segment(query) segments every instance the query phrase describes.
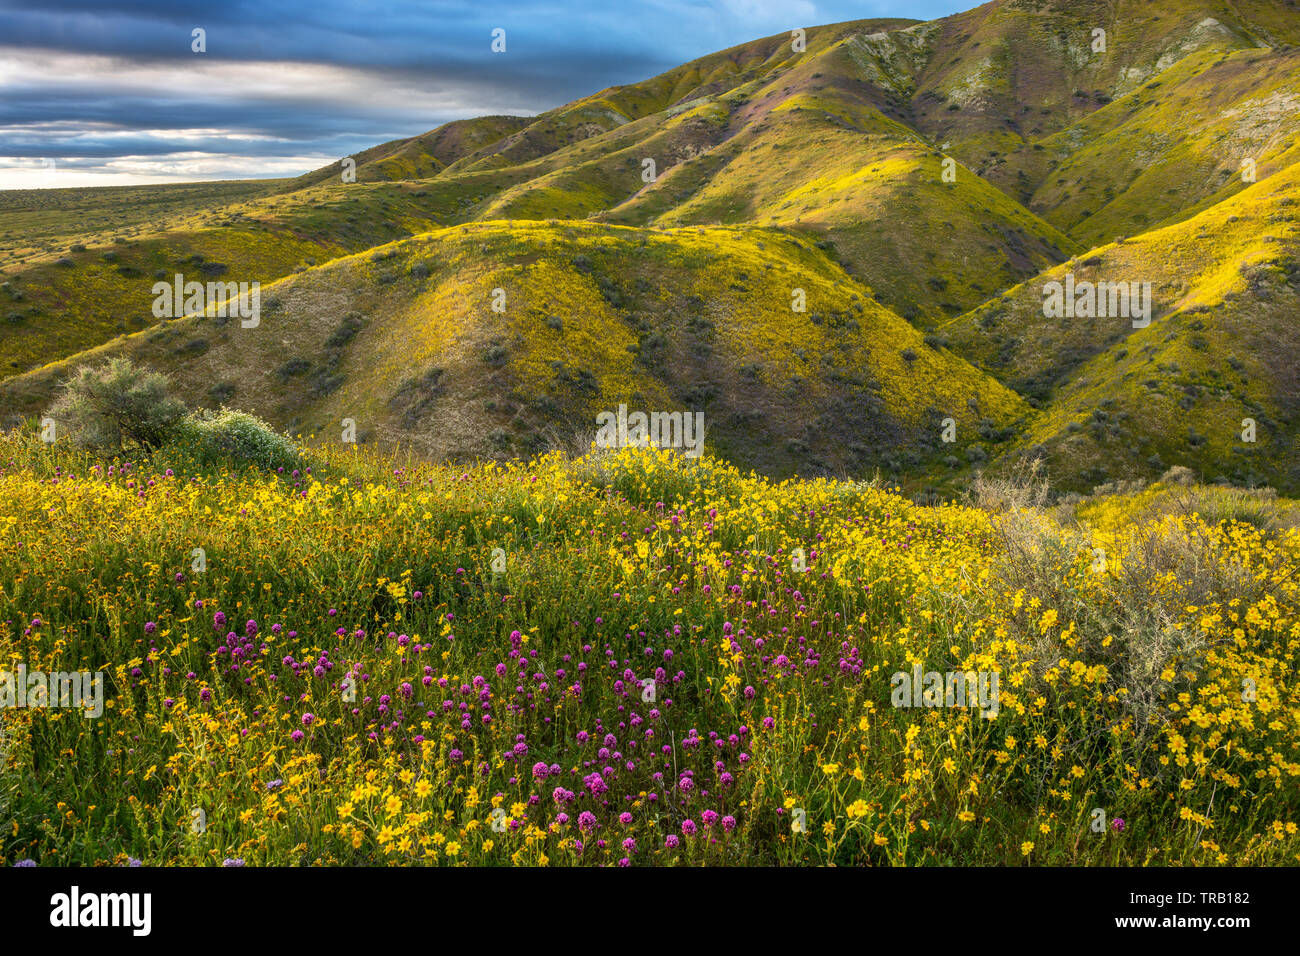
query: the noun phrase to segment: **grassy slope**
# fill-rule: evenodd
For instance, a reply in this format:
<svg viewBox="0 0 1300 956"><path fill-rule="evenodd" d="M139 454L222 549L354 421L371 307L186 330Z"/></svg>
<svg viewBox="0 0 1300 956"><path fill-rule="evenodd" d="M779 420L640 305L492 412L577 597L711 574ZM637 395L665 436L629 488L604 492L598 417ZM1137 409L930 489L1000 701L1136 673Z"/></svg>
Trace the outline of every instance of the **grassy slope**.
<svg viewBox="0 0 1300 956"><path fill-rule="evenodd" d="M244 180L141 186L0 190L0 269L7 269L23 259L59 252L88 233L100 233L108 239L120 235L130 235L147 226L169 218L210 213L227 205L271 194L285 188L282 180Z"/></svg>
<svg viewBox="0 0 1300 956"><path fill-rule="evenodd" d="M935 52L918 73L909 123L933 142L950 142L952 153L983 177L1086 245L1107 241L1198 210L1198 203L1231 184L1220 174L1251 145L1267 154L1277 133L1293 127L1284 102L1266 94L1294 85L1294 54L1261 49L1300 43L1300 10L1291 3L1218 0L1044 0L1030 3L1005 0L934 22L928 44ZM1107 30L1107 51L1092 51L1092 29ZM1234 116L1217 115L1230 106L1242 111Z"/></svg>
<svg viewBox="0 0 1300 956"><path fill-rule="evenodd" d="M357 183L343 184L339 162L294 180L47 192L0 193L0 226L11 225L11 236L46 237L39 245L26 238L3 273L4 289L0 293L0 378L38 367L155 323L151 310L156 273L168 279L179 271L189 279L207 281L199 266L204 261L226 265L221 281L272 281L311 265L475 216L485 200L520 177L511 171L462 175L398 186L389 181L434 172L529 121L525 118L499 116L449 123L420 137L383 144L357 155ZM39 210L55 200L55 215ZM92 217L97 207L104 220Z"/></svg>
<svg viewBox="0 0 1300 956"><path fill-rule="evenodd" d="M556 441L590 443L596 412L626 402L631 409L704 411L710 445L738 461L772 473L862 470L872 463L925 466L951 450L939 440L941 418L957 418L965 444L983 421L1001 428L1022 418L1027 409L1015 395L947 352L928 348L911 325L884 309L810 243L763 230L689 228L665 231L585 224L485 223L440 230L361 256L349 256L278 282L264 293L272 303L257 330L198 316L118 340L75 361L125 354L172 375L180 391L197 403L216 386L235 403L299 430L333 433L342 418L354 418L360 439L409 442L434 454L464 456L532 451ZM28 413L40 411L72 360L0 384L0 406ZM329 344L352 311L366 319L350 340ZM792 288L807 292L807 313L791 311ZM496 287L506 290L506 313L489 308ZM427 279L410 274L418 262L432 270Z"/></svg>
<svg viewBox="0 0 1300 956"><path fill-rule="evenodd" d="M1300 168L1297 164L1188 220L1094 252L1010 291L945 328L956 350L1043 405L1044 411L1023 441L1046 449L1059 474L1071 476L1076 486L1120 476L1158 474L1163 467L1174 463L1192 465L1210 479L1267 480L1288 491L1300 487L1300 472L1293 452L1300 434L1300 238L1294 210L1300 201ZM1045 319L1042 312L1044 282L1062 279L1069 270L1080 280L1151 281L1155 300L1152 325L1140 330L1122 318ZM1256 444L1241 441L1242 419L1253 418L1259 423Z"/></svg>
<svg viewBox="0 0 1300 956"><path fill-rule="evenodd" d="M495 142L529 124L530 118L498 115L449 122L423 135L381 144L352 156L357 182L373 182L430 178L467 155ZM323 184L342 183L343 164L341 160L290 181L291 189Z"/></svg>
<svg viewBox="0 0 1300 956"><path fill-rule="evenodd" d="M610 88L538 116L530 126L450 166L450 172L523 164L621 126L706 97L714 97L748 84L767 82L807 57L812 57L854 32L896 29L915 21L879 19L827 25L806 30L806 52L797 55L792 49L791 36L787 32L756 40L691 61L646 81Z"/></svg>
<svg viewBox="0 0 1300 956"><path fill-rule="evenodd" d="M188 280L207 281L202 264L225 266L220 281L269 282L299 268L415 231L403 228L400 216L337 216L324 223L309 192L224 209L220 219L197 217L179 221L165 231L142 234L120 242L105 242L102 235L83 235L85 251L68 251L59 257L47 256L6 272L0 298L0 347L7 375L28 370L99 344L107 338L154 324L152 286L181 272ZM394 210L386 197L359 184L352 196L367 195L363 208ZM410 225L426 229L435 222L425 216Z"/></svg>
<svg viewBox="0 0 1300 956"><path fill-rule="evenodd" d="M699 95L693 86L677 106L639 118L535 160L524 167L537 174L500 194L484 213L484 218L595 218L625 224L753 223L807 228L835 246L838 258L888 305L925 324L965 310L1077 248L1071 240L964 170L954 185L941 182L942 157L918 141L917 135L894 117L905 73L893 48L885 51L869 23L811 40L807 54L793 58L785 47L775 70L715 94ZM645 158L654 159L658 178L648 186L641 177ZM934 281L918 273L919 262Z"/></svg>
<svg viewBox="0 0 1300 956"><path fill-rule="evenodd" d="M1300 159L1300 52L1245 51L1224 55L1212 52L1191 56L1132 93L1095 112L1085 120L1042 142L1050 173L1029 202L1055 225L1090 244L1099 244L1167 222L1182 219L1232 195L1249 185L1240 175L1242 159L1254 159L1260 179Z"/></svg>
<svg viewBox="0 0 1300 956"><path fill-rule="evenodd" d="M849 111L821 98L803 96L786 100L763 125L744 132L717 149L672 169L668 175L610 214L611 221L650 221L664 224L752 222L806 230L833 248L838 259L886 305L925 326L964 310L1079 248L1068 238L961 168L954 183L942 182L942 155L889 129L895 124L873 111L864 111L848 126ZM820 158L809 164L810 153Z"/></svg>
<svg viewBox="0 0 1300 956"><path fill-rule="evenodd" d="M42 255L4 273L0 290L0 378L32 369L102 343L113 336L153 325L152 292L156 272L168 280L179 271L189 280L207 281L200 263L219 263L227 267L220 280L272 282L294 271L404 237L473 218L489 198L517 177L511 170L410 183L357 182L321 184L170 221L164 229L128 231L121 243L94 231L78 237L86 250Z"/></svg>
<svg viewBox="0 0 1300 956"><path fill-rule="evenodd" d="M582 218L631 200L640 188L640 157L656 156L665 175L686 159L748 129L729 152L761 144L789 151L791 168L804 174L779 182L786 194L806 187L806 197L776 203L766 221L796 225L807 210L809 225L843 241L839 257L893 306L928 321L975 306L998 286L1033 273L1071 247L1066 240L980 183L958 203L944 202L916 153L906 177L924 182L913 211L932 209L960 232L927 232L919 214L907 222L879 212L894 189L909 197L913 183L855 181L849 166L874 161L890 145L880 137L910 141L908 130L882 117L891 97L848 75L870 58L854 47L855 38L902 22L871 21L811 29L806 54L793 54L788 36L779 35L706 57L639 84L607 90L530 121L504 116L452 123L421 137L375 147L357 157L359 184L343 185L336 164L287 184L293 191L164 221L157 231L132 230L116 264L99 266L110 237L93 230L76 237L89 251L66 254L73 267L55 265L61 249L49 249L8 272L9 284L21 294L0 323L6 359L0 376L34 368L152 322L149 307L154 272L171 275L195 255L229 266L227 278L267 283L300 267L425 230L478 218ZM909 262L944 263L942 251L961 252L962 268L985 277L971 285L962 279L918 282ZM846 154L833 168L850 190L836 210L835 181L810 175L865 124L878 136ZM384 190L373 180L437 172L414 188ZM679 222L707 221L714 204L706 197L674 218ZM973 220L991 213L999 220L991 226ZM779 84L810 91L789 97ZM904 262L898 245L915 247ZM737 171L757 160L747 155Z"/></svg>
<svg viewBox="0 0 1300 956"><path fill-rule="evenodd" d="M56 266L51 247L9 272L0 299L1 376L39 366L153 321L147 306L154 273L195 266L194 255L228 265L224 279L271 281L329 259L418 233L475 220L509 219L535 235L539 220L589 219L633 226L729 225L755 230L750 245L778 229L820 245L856 282L853 293L874 310L878 302L926 329L973 308L941 335L1040 405L1056 399L1027 440L1051 444L1094 396L1064 392L1072 373L1127 334L1086 323L1058 329L1033 320L1042 280L1011 288L1100 236L1138 232L1142 222L1177 223L1192 213L1236 208L1223 202L1245 187L1230 169L1246 151L1257 155L1261 177L1283 170L1295 157L1293 96L1298 54L1258 49L1300 39L1296 19L1266 3L1172 0L1158 10L1132 3L1004 0L934 23L863 21L810 29L807 53L794 54L784 33L693 61L642 83L612 88L534 118L488 117L455 123L358 154L358 185L337 182L338 163L284 186L292 191L209 210L179 205L166 230L108 249L104 233L89 232L95 246ZM1249 230L1225 212L1213 219L1211 247L1200 244L1193 269L1158 244L1141 268L1163 296L1220 285L1242 251L1256 252ZM1142 438L1117 468L1178 452L1166 412L1138 403L1118 431ZM1263 412L1275 437L1286 425L1286 381L1255 375L1238 403ZM759 303L742 279L701 297L707 310L788 309L788 288ZM842 467L864 455L822 454L787 428L790 454L759 453L782 469L801 459ZM1228 333L1238 364L1264 367L1276 336ZM497 434L495 448L532 449L540 442L545 408L515 436ZM310 421L321 402L289 392L276 411L282 420ZM1098 268L1123 267L1139 243L1084 256ZM1092 23L1106 25L1111 49L1104 59L1086 49ZM914 338L891 325L877 352L901 352ZM366 312L374 277L358 283L348 311ZM1288 199L1261 213L1275 230L1291 220ZM582 371L620 381L614 355ZM940 181L944 155L963 160L955 185ZM645 157L656 159L658 180L648 186L639 175ZM1106 464L1081 460L1075 474L1101 475ZM469 255L459 273L495 268ZM12 394L24 395L49 373L18 383ZM654 233L676 247L692 232ZM466 448L484 439L475 419ZM399 371L422 382L418 362ZM1270 452L1263 471L1275 475L1278 459ZM1201 442L1204 460L1224 448ZM1183 382L1183 405L1198 385ZM1007 195L1033 205L1052 225ZM1213 419L1220 438L1227 411ZM727 414L745 418L739 399Z"/></svg>
<svg viewBox="0 0 1300 956"><path fill-rule="evenodd" d="M998 0L932 23L927 43L934 51L918 75L915 95L916 127L935 137L953 141L959 152L1008 136L1031 141L1058 131L1091 114L1100 104L1122 96L1197 50L1227 50L1300 42L1300 17L1277 11L1278 4L1262 0L1162 0L1157 4L1141 0ZM1106 30L1106 52L1092 51L1093 28Z"/></svg>

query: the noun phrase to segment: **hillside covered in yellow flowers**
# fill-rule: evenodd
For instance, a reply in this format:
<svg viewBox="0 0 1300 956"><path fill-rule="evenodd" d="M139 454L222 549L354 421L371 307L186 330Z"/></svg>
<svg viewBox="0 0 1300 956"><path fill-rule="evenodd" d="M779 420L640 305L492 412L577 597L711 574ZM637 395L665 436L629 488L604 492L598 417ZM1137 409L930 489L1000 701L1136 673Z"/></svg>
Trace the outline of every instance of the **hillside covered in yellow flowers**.
<svg viewBox="0 0 1300 956"><path fill-rule="evenodd" d="M1119 480L1153 481L1173 466L1191 467L1204 481L1300 492L1296 200L1300 21L1290 0L996 1L933 22L875 19L808 27L742 44L529 117L483 116L370 148L294 179L178 186L5 192L0 197L0 427L29 426L49 412L62 382L81 368L124 355L170 374L194 405L244 408L293 433L335 440L348 419L364 444L412 448L437 460L505 459L586 445L597 413L624 405L704 414L712 452L767 475L886 476L914 495L952 496L983 471L1002 474L1041 456L1058 488L1080 493ZM206 314L162 318L153 312L155 282L180 274L262 284L264 319L252 329ZM1044 288L1061 281L1149 287L1147 320L1102 312L1057 317L1044 309Z"/></svg>

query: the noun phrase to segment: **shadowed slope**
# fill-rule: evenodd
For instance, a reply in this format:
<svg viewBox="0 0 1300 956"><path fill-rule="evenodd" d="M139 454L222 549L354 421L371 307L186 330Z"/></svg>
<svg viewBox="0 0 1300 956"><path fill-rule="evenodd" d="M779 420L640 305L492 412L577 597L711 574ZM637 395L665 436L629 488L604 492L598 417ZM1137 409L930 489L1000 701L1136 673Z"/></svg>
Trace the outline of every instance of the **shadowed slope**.
<svg viewBox="0 0 1300 956"><path fill-rule="evenodd" d="M871 301L852 280L808 243L762 230L710 229L650 230L582 224L494 223L458 226L343 259L278 282L265 292L265 313L257 329L201 315L169 323L0 385L0 406L35 414L74 365L122 353L168 373L193 403L228 399L289 427L334 431L343 417L355 419L359 438L408 442L437 455L514 454L572 440L590 442L597 411L618 409L704 411L709 444L738 461L771 473L860 470L870 464L919 467L952 450L940 441L940 420L951 416L970 426L1012 426L1027 410L1015 395L949 353L928 348L908 323ZM805 291L807 312L791 311L794 288ZM492 311L495 289L502 290L505 312Z"/></svg>
<svg viewBox="0 0 1300 956"><path fill-rule="evenodd" d="M1107 245L1014 289L944 328L953 348L1044 408L1024 440L1049 452L1059 474L1080 487L1113 477L1152 476L1175 462L1199 468L1209 479L1224 477L1241 482L1269 481L1286 490L1300 487L1300 468L1295 453L1300 435L1300 231L1295 214L1300 201L1300 168L1297 164L1191 219L1118 244ZM1131 320L1118 317L1044 318L1044 288L1047 281L1062 281L1069 272L1080 282L1150 282L1155 303L1149 327L1135 329ZM1256 441L1242 441L1245 418L1257 424Z"/></svg>

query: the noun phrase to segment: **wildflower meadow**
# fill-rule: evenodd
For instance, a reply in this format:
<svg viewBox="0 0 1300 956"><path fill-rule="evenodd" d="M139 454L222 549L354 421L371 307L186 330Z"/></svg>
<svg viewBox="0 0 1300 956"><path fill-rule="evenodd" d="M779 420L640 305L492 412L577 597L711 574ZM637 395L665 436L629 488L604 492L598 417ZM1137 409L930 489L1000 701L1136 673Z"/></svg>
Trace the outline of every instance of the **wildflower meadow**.
<svg viewBox="0 0 1300 956"><path fill-rule="evenodd" d="M883 482L762 479L717 460L649 448L594 449L502 464L434 465L353 445L297 449L296 460L270 468L213 465L183 445L106 457L13 431L0 440L0 670L102 675L101 714L76 706L3 707L0 860L4 865L427 865L444 866L951 865L1294 865L1300 858L1300 694L1294 678L1300 641L1300 531L1294 523L1261 520L1221 489L1163 484L1058 508L991 494L964 504L918 505Z"/></svg>

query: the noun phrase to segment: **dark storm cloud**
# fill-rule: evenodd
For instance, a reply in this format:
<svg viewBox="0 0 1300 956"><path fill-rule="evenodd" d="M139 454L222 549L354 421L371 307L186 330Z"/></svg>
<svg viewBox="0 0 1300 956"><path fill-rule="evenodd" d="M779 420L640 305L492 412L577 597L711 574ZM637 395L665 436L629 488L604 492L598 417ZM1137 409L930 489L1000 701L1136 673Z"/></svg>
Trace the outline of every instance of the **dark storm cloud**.
<svg viewBox="0 0 1300 956"><path fill-rule="evenodd" d="M384 141L421 133L449 120L491 113L534 114L612 85L635 82L709 52L797 26L879 16L933 17L962 6L952 0L825 0L653 0L592 4L538 0L509 3L397 0L380 4L241 0L231 3L59 0L24 3L0 0L0 187L18 185L11 170L39 158L54 157L60 168L106 171L161 179L294 174ZM491 53L491 33L497 26L506 30L507 53ZM206 156L201 167L160 162L168 156ZM191 30L206 30L207 53L191 52Z"/></svg>
<svg viewBox="0 0 1300 956"><path fill-rule="evenodd" d="M651 21L640 24L646 29L628 29L642 19L656 20L653 4L643 5L639 17L634 5L609 4L586 10L572 4L535 2L493 6L456 2L397 2L380 5L334 2L304 3L275 0L211 4L189 2L106 4L52 0L32 7L7 0L0 2L0 37L6 45L184 62L191 57L191 30L205 29L208 56L221 59L311 62L473 76L487 82L518 85L524 82L549 84L549 92L565 91L576 97L589 89L593 78L620 72L634 79L681 62ZM508 56L495 55L490 51L491 31L499 26L508 32Z"/></svg>

